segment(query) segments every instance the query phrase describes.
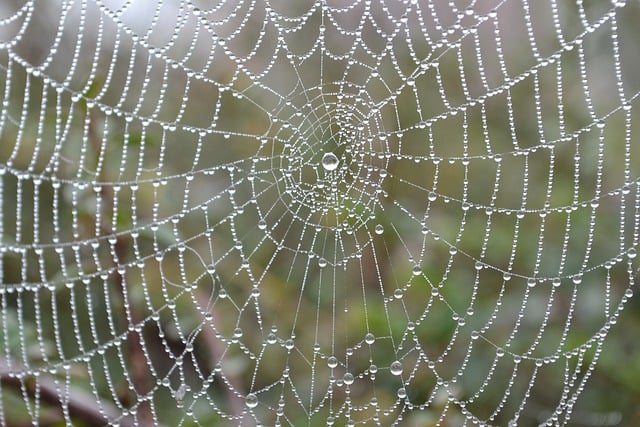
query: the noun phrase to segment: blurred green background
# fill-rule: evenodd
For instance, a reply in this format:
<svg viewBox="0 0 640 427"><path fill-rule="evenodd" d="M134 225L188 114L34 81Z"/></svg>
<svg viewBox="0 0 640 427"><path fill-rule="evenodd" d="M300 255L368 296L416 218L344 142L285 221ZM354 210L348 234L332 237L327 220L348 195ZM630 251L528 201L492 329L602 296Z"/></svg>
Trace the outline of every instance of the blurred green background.
<svg viewBox="0 0 640 427"><path fill-rule="evenodd" d="M386 424L464 426L466 412L503 426L518 412L517 426L539 425L577 389L582 389L568 425L640 425L640 361L636 336L640 321L637 299L624 296L637 276L638 262L630 250L639 243L637 93L639 3L583 2L419 2L420 10L398 2L356 5L343 13L324 11L312 2L271 1L272 21L265 26L264 3L124 3L25 2L12 0L1 6L1 66L2 276L0 344L4 425L98 425L116 418L124 425L232 425L243 424L324 425L331 415L337 423ZM341 158L340 180L318 168L320 156L331 149ZM277 23L299 30L281 33L286 49L276 49ZM354 385L328 385L332 374L340 381L355 375ZM306 57L323 26L323 46ZM390 364L401 357L403 374L391 375ZM245 401L249 392L259 396L256 409ZM531 276L540 279L535 288L526 286ZM405 386L408 398L398 398L398 388ZM305 21L285 20L309 12ZM331 356L339 360L336 368L327 367ZM564 410L553 425L564 425ZM362 14L373 18L358 26ZM372 332L376 342L363 341Z"/></svg>

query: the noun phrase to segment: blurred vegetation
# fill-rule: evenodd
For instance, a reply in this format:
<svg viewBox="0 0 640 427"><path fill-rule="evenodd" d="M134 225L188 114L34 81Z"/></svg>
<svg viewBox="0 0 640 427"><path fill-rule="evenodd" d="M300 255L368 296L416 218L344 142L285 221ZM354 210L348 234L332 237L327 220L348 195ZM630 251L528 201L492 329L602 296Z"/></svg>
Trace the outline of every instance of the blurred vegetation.
<svg viewBox="0 0 640 427"><path fill-rule="evenodd" d="M57 58L43 74L66 85L60 95L40 75L13 62L8 50L0 50L5 125L0 136L0 163L7 169L2 176L2 316L0 334L3 421L8 425L65 425L60 401L29 385L40 366L59 396L70 386L69 417L75 425L99 424L83 411L83 397L102 402L104 414L122 414L121 425L151 425L154 415L165 425L233 425L218 414L233 414L250 423L243 396L259 390L258 414L273 423L281 397L289 425L324 425L331 411L342 412L335 425L346 425L346 402L363 409L349 414L356 421L370 420L377 413L370 401L375 392L382 424L403 415L402 426L463 425L464 415L443 393L429 363L436 363L440 378L457 378L455 399L470 400L467 409L480 417L490 417L507 389L517 353L542 358L556 353L562 334L566 333L565 351L581 345L598 333L623 297L628 282L637 278L638 262L619 262L605 272L601 265L632 245L638 222L636 185L622 206L621 194L602 195L625 186L625 118L614 86L610 26L585 39L584 53L593 92L586 103L577 50L561 55L561 85L553 64L527 74L538 59L523 46L524 27L501 28L509 76L524 75L508 92L493 53L486 53L485 76L480 77L473 40L456 48L434 51L434 66L419 77L374 118L366 116L368 105L355 95L339 100L331 81L343 78L344 64L328 61L321 77L316 56L299 66L306 85L295 106L316 113L328 104L331 144L345 159L360 153L346 151L333 130L361 119L371 140L358 150L395 154L390 161L374 155L366 161L387 171L379 200L361 188L363 168L351 166L350 196L345 203L356 215L324 216L317 230L299 219L318 217L308 206L294 210L296 194L285 193L286 150L268 158L292 133L271 119L296 121L279 99L244 76L232 81L235 66L221 59L207 77L234 89L221 92L215 85L195 80L187 91L183 64L169 71L165 81L158 67L188 51L190 40L181 40L160 59L149 58L129 40L115 53L113 77L106 77L113 41L106 37L99 49L100 66L92 81L64 76L77 28L67 29ZM572 425L640 425L640 346L631 334L640 328L638 299L631 299L607 338L598 363L573 412ZM529 392L519 425L536 425L557 405L562 378L577 362L575 357L543 365L531 391L526 383L537 368L532 358L520 362L521 374L495 423L502 426ZM345 74L363 86L371 100L383 99L404 81L397 68L408 74L418 66L399 35L394 58L377 63L379 79L370 77L370 55L358 52L359 73ZM60 10L39 6L36 23L12 53L36 64L44 58ZM640 56L628 51L635 43L640 8L634 2L617 15L627 92L636 94L640 86L634 73ZM567 277L557 290L542 285L528 291L525 276L556 277L567 235L563 275L584 274L578 286ZM131 121L111 110L134 111L146 77L153 82L166 82L166 102L156 109L155 98L147 94ZM560 47L542 11L531 5L538 24L539 49L548 56ZM407 392L413 408L395 404L402 381L387 369L402 354L405 380L415 366ZM361 375L348 392L336 386L332 396L322 395L332 374L338 378L348 372ZM460 84L463 70L472 99L487 93L486 85L503 89L454 115L447 112L469 102ZM265 80L282 95L296 77L277 69ZM313 132L301 157L311 163L326 134ZM631 128L631 179L640 173L637 129ZM295 40L300 50L317 35L317 15ZM339 241L328 226L342 225L356 229L353 237ZM593 113L604 121L604 161L598 164L601 131L593 126ZM92 66L91 41L81 50L80 70L87 71ZM252 45L253 31L235 39L232 53ZM540 209L574 205L576 210L539 216ZM310 254L328 254L328 269L308 261ZM480 46L492 46L493 33L481 26ZM566 22L568 39L577 37L579 22ZM495 362L495 372L490 374L498 348L508 344L507 356ZM599 16L601 5L585 1L588 16ZM499 22L518 16L513 7L504 7ZM568 331L563 332L570 303L576 304ZM378 338L370 347L361 340L368 331ZM473 397L488 375L493 375L485 392ZM594 344L581 363L585 369L596 351ZM331 354L340 361L334 372L326 366ZM416 51L428 51L427 42L417 36ZM372 34L371 46L379 51L386 45ZM203 136L192 130L217 120ZM186 113L177 120L181 99L187 99ZM349 257L359 242L366 242L358 257ZM260 218L268 223L267 238L257 225ZM382 236L369 232L377 223L385 227ZM552 308L549 323L541 325L546 307ZM308 193L329 201L332 191L313 193ZM472 332L484 328L482 338L471 342ZM252 285L259 285L259 299L251 297ZM129 68L131 57L147 66ZM285 341L294 336L295 348L288 351ZM273 330L277 344L264 346ZM544 118L537 121L536 95ZM379 133L387 133L388 141L374 142ZM123 97L121 91L127 78L131 89ZM299 178L305 186L316 171ZM417 345L429 360L418 360ZM554 146L532 150L546 140ZM276 143L262 144L265 133ZM567 5L567 20L577 19ZM620 237L621 214L627 222ZM263 67L259 56L250 66ZM211 118L219 101L219 118ZM476 268L476 259L491 267ZM588 202L601 195L596 208ZM550 167L554 175L547 194ZM416 262L421 274L411 275ZM637 121L635 102L630 116ZM505 282L505 270L515 277Z"/></svg>

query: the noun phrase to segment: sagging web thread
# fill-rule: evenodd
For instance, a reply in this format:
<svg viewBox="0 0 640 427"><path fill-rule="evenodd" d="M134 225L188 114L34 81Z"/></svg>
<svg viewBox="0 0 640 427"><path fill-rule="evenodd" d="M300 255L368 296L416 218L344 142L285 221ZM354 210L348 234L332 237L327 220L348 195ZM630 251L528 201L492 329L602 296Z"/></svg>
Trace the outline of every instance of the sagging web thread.
<svg viewBox="0 0 640 427"><path fill-rule="evenodd" d="M206 1L26 0L0 4L1 170L1 422L61 420L114 425L429 425L565 425L593 371L608 334L635 290L640 214L636 117L640 82L635 74L638 3L621 1L433 0Z"/></svg>

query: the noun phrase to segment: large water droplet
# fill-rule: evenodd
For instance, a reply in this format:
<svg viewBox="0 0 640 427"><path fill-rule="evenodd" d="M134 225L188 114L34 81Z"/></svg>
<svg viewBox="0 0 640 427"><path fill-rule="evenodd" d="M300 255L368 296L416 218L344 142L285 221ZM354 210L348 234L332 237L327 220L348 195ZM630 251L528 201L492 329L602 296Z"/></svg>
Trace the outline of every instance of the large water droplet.
<svg viewBox="0 0 640 427"><path fill-rule="evenodd" d="M397 376L402 374L403 368L401 362L397 361L394 361L390 366L390 373Z"/></svg>
<svg viewBox="0 0 640 427"><path fill-rule="evenodd" d="M397 390L397 396L401 399L403 399L407 397L406 389L403 387L402 387Z"/></svg>
<svg viewBox="0 0 640 427"><path fill-rule="evenodd" d="M355 378L354 378L353 374L349 373L345 373L343 377L343 380L346 385L350 385L354 383Z"/></svg>
<svg viewBox="0 0 640 427"><path fill-rule="evenodd" d="M274 344L277 342L277 338L275 334L272 331L267 337L267 343L270 344Z"/></svg>
<svg viewBox="0 0 640 427"><path fill-rule="evenodd" d="M287 339L285 342L285 348L288 350L292 350L294 347L294 343L293 339Z"/></svg>
<svg viewBox="0 0 640 427"><path fill-rule="evenodd" d="M321 163L324 169L328 171L332 171L336 169L339 165L339 160L337 156L332 152L327 152L323 155Z"/></svg>
<svg viewBox="0 0 640 427"><path fill-rule="evenodd" d="M257 396L253 393L251 393L246 396L245 403L248 408L252 409L258 406L258 400Z"/></svg>
<svg viewBox="0 0 640 427"><path fill-rule="evenodd" d="M336 357L332 356L328 358L327 363L329 368L333 368L337 367L338 363L338 361Z"/></svg>
<svg viewBox="0 0 640 427"><path fill-rule="evenodd" d="M365 336L365 342L368 344L373 344L375 341L375 336L371 333L367 333Z"/></svg>

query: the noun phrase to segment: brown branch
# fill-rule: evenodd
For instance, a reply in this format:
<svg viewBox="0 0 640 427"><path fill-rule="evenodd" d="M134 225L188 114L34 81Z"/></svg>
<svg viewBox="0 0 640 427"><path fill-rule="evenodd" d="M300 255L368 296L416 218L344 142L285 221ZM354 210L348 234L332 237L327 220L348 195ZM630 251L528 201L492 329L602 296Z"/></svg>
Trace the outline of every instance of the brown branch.
<svg viewBox="0 0 640 427"><path fill-rule="evenodd" d="M144 394L150 391L152 387L148 372L147 360L143 351L141 335L134 331L128 341L128 350L132 368L131 376L135 391L139 394ZM113 249L115 256L114 262L116 286L120 294L120 301L124 311L127 290L124 284L124 279L117 269L118 263L125 259L127 255L126 243L123 237L118 237ZM113 201L115 196L113 189L107 185L102 185L100 195L102 202L102 209L105 213L113 210L114 205ZM138 415L140 423L143 427L152 426L154 422L150 404L144 402L139 406ZM96 132L93 118L89 120L88 137L97 154L101 152L101 141ZM142 317L139 313L135 304L129 304L128 312L132 323L137 324L142 321ZM107 235L113 232L104 224L99 224L100 230ZM103 170L98 178L100 182L107 183ZM100 216L105 219L105 214Z"/></svg>
<svg viewBox="0 0 640 427"><path fill-rule="evenodd" d="M131 376L136 393L141 394L147 394L152 388L152 386L148 372L147 360L142 348L143 344L139 333L133 331L128 341L128 349L132 367ZM138 415L140 423L143 427L154 425L153 416L150 405L145 401L139 406ZM124 309L125 292L127 292L122 275L116 269L115 278L116 284L121 296L121 302ZM123 259L126 255L126 250L124 242L122 238L118 238L115 245L115 251L118 261ZM129 304L130 321L134 324L138 324L143 320L134 304Z"/></svg>
<svg viewBox="0 0 640 427"><path fill-rule="evenodd" d="M134 427L134 422L130 419L125 418L119 419L122 415L120 410L112 404L105 401L97 402L95 398L83 390L71 386L66 403L70 416L92 426L104 425L118 419L121 427ZM60 387L51 376L43 374L37 379L31 376L24 379L20 379L10 374L11 370L5 366L6 362L0 362L0 380L3 385L11 388L21 395L24 389L30 398L36 399L36 392L41 401L60 409L59 419L63 418L62 409L63 403L58 391ZM37 420L40 426L44 420Z"/></svg>
<svg viewBox="0 0 640 427"><path fill-rule="evenodd" d="M212 329L208 327L207 322L203 320L205 325L202 329L201 334L208 350L209 350L212 361L216 361L216 363L222 359L225 350L220 346L220 342ZM244 409L244 402L239 397L226 387L224 389L232 415L239 418L242 414ZM242 393L242 387L238 378L232 375L227 375L227 380L232 386L236 390ZM198 302L203 310L209 306L208 298L198 292ZM217 316L215 310L209 309L213 317L213 322L215 325ZM213 370L215 364L209 367Z"/></svg>

